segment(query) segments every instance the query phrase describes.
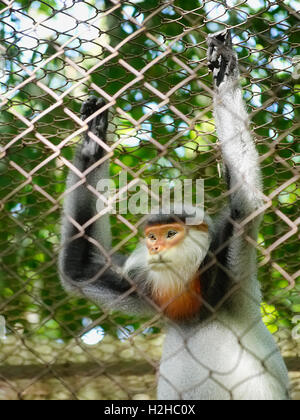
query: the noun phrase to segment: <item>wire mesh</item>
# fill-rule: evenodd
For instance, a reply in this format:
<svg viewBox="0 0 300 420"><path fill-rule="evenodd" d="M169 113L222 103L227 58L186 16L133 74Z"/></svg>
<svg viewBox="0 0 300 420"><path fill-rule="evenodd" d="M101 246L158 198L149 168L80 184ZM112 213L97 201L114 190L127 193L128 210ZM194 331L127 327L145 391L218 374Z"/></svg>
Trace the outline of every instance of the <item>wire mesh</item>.
<svg viewBox="0 0 300 420"><path fill-rule="evenodd" d="M244 97L252 123L251 128L260 156L266 208L257 243L251 243L257 249L259 274L263 294L262 317L277 340L289 366L293 398L300 398L298 325L300 317L299 274L299 155L299 94L300 60L298 32L299 19L296 1L241 1L110 1L106 0L83 2L53 0L28 2L27 1L0 1L0 72L1 76L0 217L0 314L0 399L150 399L156 396L155 372L159 365L164 328L163 314L145 318L104 310L82 297L70 296L63 290L58 277L57 258L60 248L60 214L62 201L69 192L65 188L67 171L73 170L74 149L86 127L79 115L81 105L91 93L104 98L117 117L109 129L114 138L109 144L111 178L118 184L121 170L127 174L128 182L143 180L149 185L152 179L168 179L201 178L205 180L205 206L212 216L223 206L227 195L221 172L222 160L212 110L212 78L207 66L207 34L230 26L239 60ZM111 217L114 252L132 253L140 238L140 215L117 214Z"/></svg>

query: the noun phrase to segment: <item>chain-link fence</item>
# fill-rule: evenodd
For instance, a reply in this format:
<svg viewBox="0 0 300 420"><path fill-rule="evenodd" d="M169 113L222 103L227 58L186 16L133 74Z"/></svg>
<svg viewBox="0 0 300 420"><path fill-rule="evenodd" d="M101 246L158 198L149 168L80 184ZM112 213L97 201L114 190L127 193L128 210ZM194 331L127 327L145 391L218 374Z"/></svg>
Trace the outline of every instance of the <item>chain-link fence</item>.
<svg viewBox="0 0 300 420"><path fill-rule="evenodd" d="M263 320L279 345L290 373L292 398L300 399L299 336L300 309L299 234L299 141L299 82L300 78L299 25L299 5L295 0L271 2L267 0L235 1L182 1L137 0L127 1L107 0L80 2L70 0L16 1L0 1L1 24L0 31L1 116L0 121L0 257L0 399L156 399L156 373L161 355L165 324L162 312L144 318L126 313L109 311L84 298L67 294L60 285L57 260L60 249L60 217L62 200L71 192L65 187L67 171L74 171L73 160L75 145L88 127L80 118L81 104L92 94L105 99L107 106L114 110L115 118L109 129L111 135L108 145L102 144L110 158L110 176L120 188L120 173L126 174L128 185L134 187L140 179L149 186L152 179L179 180L200 178L204 180L206 209L212 216L218 212L228 196L222 174L222 159L213 116L212 77L207 65L207 34L231 27L233 41L239 60L243 93L251 120L251 129L259 152L264 186L265 211L257 242L249 240L258 253L258 275L263 295L261 310ZM120 252L129 255L136 247L141 237L141 216L119 212L111 215L113 253ZM126 187L130 196L137 192Z"/></svg>

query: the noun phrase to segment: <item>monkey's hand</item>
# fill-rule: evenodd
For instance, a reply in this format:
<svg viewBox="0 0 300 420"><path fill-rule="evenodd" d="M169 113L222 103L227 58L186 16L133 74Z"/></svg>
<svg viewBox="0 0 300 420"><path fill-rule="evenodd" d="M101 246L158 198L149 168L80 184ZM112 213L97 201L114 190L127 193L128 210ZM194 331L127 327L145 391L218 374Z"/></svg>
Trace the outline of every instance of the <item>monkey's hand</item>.
<svg viewBox="0 0 300 420"><path fill-rule="evenodd" d="M106 134L108 123L108 111L107 109L96 116L88 122L89 130L105 143L106 141ZM93 139L89 135L87 131L84 136L81 151L82 156L87 159L100 159L103 155L103 149L100 144ZM86 119L104 106L106 103L103 98L98 98L95 96L91 96L82 104L81 111L81 119L84 120Z"/></svg>
<svg viewBox="0 0 300 420"><path fill-rule="evenodd" d="M233 79L237 79L239 75L237 55L232 47L232 43L231 34L229 28L224 30L213 34L209 34L207 40L208 48L207 52L208 66L213 73L214 82L218 88L222 82L226 82L229 78Z"/></svg>

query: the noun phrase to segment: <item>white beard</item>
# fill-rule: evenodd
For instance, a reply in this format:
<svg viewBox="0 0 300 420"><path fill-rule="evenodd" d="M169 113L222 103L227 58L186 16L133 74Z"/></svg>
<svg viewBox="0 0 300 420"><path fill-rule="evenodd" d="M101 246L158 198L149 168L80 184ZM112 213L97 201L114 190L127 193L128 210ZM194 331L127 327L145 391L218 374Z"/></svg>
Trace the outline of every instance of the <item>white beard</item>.
<svg viewBox="0 0 300 420"><path fill-rule="evenodd" d="M175 290L179 292L183 291L199 269L201 263L204 259L208 251L210 243L209 233L190 228L187 232L186 236L182 242L158 255L149 255L147 247L144 243L140 244L127 260L124 267L124 273L127 274L132 270L138 270L145 275L146 280L155 295L162 294L169 290Z"/></svg>

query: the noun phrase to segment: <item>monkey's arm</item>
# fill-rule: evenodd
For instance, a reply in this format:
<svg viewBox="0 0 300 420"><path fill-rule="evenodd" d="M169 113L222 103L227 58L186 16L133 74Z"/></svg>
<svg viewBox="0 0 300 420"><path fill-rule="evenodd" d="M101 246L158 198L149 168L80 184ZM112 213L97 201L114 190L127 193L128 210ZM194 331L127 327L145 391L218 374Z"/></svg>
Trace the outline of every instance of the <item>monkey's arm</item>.
<svg viewBox="0 0 300 420"><path fill-rule="evenodd" d="M96 303L105 307L125 311L129 313L146 313L149 309L144 298L139 296L139 291L143 297L146 292L137 284L143 279L137 279L123 275L120 258L110 255L111 239L110 223L108 213L99 217L99 212L105 208L105 204L101 204L95 188L100 180L109 179L109 160L105 158L104 148L91 137L96 137L106 143L106 138L108 122L108 111L106 110L88 121L89 130L84 135L82 144L78 146L73 164L77 170L70 170L67 183L67 191L64 206L64 214L62 222L62 246L59 261L60 274L63 286L69 291L78 292ZM105 106L105 102L91 95L81 108L82 120L86 119Z"/></svg>
<svg viewBox="0 0 300 420"><path fill-rule="evenodd" d="M208 36L208 58L209 68L213 71L214 83L214 113L218 137L221 145L222 154L225 167L225 173L230 195L231 218L238 220L244 219L262 207L261 184L261 179L258 156L255 145L250 132L248 116L242 96L242 92L239 81L239 74L237 56L232 47L231 35L229 30L227 30Z"/></svg>

